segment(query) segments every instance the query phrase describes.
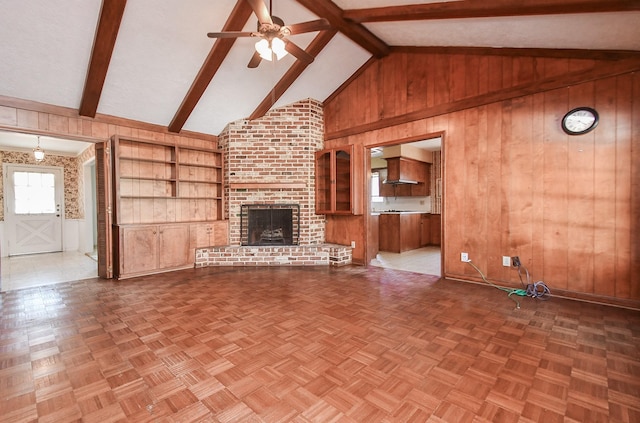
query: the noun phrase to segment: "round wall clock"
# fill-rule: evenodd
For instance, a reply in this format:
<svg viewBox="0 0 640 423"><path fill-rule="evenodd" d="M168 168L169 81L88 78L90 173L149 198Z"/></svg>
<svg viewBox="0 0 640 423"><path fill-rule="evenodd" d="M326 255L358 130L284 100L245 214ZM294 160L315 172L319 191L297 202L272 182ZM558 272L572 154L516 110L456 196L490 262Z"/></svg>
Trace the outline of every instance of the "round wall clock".
<svg viewBox="0 0 640 423"><path fill-rule="evenodd" d="M584 134L592 130L597 126L599 119L599 115L595 109L588 107L578 107L568 112L562 119L562 128L568 135L579 135Z"/></svg>

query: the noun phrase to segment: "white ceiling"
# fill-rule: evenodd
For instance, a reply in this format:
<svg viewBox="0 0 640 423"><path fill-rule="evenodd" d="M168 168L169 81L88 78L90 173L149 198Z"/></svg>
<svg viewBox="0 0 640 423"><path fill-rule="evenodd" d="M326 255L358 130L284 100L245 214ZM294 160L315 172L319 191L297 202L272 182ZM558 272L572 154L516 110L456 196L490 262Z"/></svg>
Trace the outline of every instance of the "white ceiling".
<svg viewBox="0 0 640 423"><path fill-rule="evenodd" d="M0 148L9 151L30 152L39 145L46 153L64 156L77 156L89 147L91 143L75 140L63 139L47 136L39 136L30 134L4 131L0 131Z"/></svg>
<svg viewBox="0 0 640 423"><path fill-rule="evenodd" d="M128 0L98 106L97 113L165 126L169 125L215 41L206 36L207 32L221 31L237 0ZM79 108L101 7L101 0L0 0L0 96L13 97L75 109ZM459 46L572 49L630 50L640 51L640 12L603 13L364 23L365 27L390 46ZM229 122L248 117L295 61L291 55L276 63L263 62L256 70L247 68L256 38L239 38L184 125L183 130L218 135ZM275 107L308 98L323 101L371 57L370 53L340 32L276 103ZM274 14L291 24L320 18L294 0L272 0ZM335 5L345 10L349 9L429 3L437 1L389 0L334 0ZM290 36L291 40L304 49L317 33ZM255 31L256 20L252 14L244 31Z"/></svg>

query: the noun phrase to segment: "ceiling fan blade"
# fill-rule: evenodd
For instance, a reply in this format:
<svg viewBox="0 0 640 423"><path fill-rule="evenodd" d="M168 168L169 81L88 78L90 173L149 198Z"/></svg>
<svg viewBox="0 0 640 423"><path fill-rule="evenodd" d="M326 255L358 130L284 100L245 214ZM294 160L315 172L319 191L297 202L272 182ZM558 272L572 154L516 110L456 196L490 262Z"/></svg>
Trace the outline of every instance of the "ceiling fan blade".
<svg viewBox="0 0 640 423"><path fill-rule="evenodd" d="M298 46L294 43L289 40L285 39L285 50L291 54L304 63L308 64L314 61L314 57Z"/></svg>
<svg viewBox="0 0 640 423"><path fill-rule="evenodd" d="M250 5L258 19L258 23L264 23L273 24L271 16L267 7L263 0L246 0Z"/></svg>
<svg viewBox="0 0 640 423"><path fill-rule="evenodd" d="M262 59L259 52L255 51L249 62L247 66L249 68L256 68L260 64Z"/></svg>
<svg viewBox="0 0 640 423"><path fill-rule="evenodd" d="M255 33L251 32L245 32L229 31L227 32L210 32L206 35L210 38L231 38L246 37L250 37L255 36Z"/></svg>
<svg viewBox="0 0 640 423"><path fill-rule="evenodd" d="M311 21L289 25L287 25L290 34L293 35L310 32L313 32L328 29L332 26L327 19L319 19L317 20Z"/></svg>

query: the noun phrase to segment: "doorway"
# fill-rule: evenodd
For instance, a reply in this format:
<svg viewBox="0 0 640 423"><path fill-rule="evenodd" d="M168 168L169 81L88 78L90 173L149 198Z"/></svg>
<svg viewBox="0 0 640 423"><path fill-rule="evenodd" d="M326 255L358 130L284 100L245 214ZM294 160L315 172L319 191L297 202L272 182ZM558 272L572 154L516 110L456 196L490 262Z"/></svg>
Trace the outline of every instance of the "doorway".
<svg viewBox="0 0 640 423"><path fill-rule="evenodd" d="M63 217L63 171L60 167L25 165L3 164L4 184L4 198L7 203L5 221L7 225L6 231L9 256L62 251Z"/></svg>
<svg viewBox="0 0 640 423"><path fill-rule="evenodd" d="M97 277L97 263L84 253L94 250L96 218L95 199L96 187L93 154L86 150L98 141L83 136L63 138L45 132L31 133L0 130L0 147L3 159L3 187L4 215L0 221L1 261L0 291L5 291L49 284ZM39 145L45 152L45 158L40 162L34 162L32 146ZM71 169L82 169L84 176L78 175ZM43 217L49 217L52 222L42 222ZM53 190L55 200L51 201L49 195ZM27 221L28 228L20 220ZM85 210L84 217L82 213L83 205Z"/></svg>
<svg viewBox="0 0 640 423"><path fill-rule="evenodd" d="M368 264L373 266L408 271L436 276L442 276L442 199L442 141L445 134L437 133L393 142L368 148L370 160L367 167L370 183L368 187L368 233L377 235L369 236L368 260ZM429 187L428 194L421 194L423 188L395 187L392 191L384 183L386 179L393 181L396 171L390 177L387 173L387 158L393 160L399 157L410 160L429 163L428 178ZM388 249L389 232L409 238L411 246L403 246L398 252L398 244L394 244L392 250ZM412 235L405 235L407 231L405 224L410 225ZM389 226L400 225L396 229Z"/></svg>

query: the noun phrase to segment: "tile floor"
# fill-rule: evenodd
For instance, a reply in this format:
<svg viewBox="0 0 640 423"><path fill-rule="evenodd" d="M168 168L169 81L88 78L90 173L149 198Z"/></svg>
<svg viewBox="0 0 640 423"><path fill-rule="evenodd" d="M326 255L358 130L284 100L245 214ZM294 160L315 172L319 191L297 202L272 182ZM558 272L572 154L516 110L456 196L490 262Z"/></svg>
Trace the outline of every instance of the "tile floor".
<svg viewBox="0 0 640 423"><path fill-rule="evenodd" d="M373 266L397 270L411 271L412 272L437 276L441 276L441 252L439 246L431 246L408 251L401 253L379 252L377 257L369 263Z"/></svg>
<svg viewBox="0 0 640 423"><path fill-rule="evenodd" d="M97 262L89 256L76 251L76 252L51 253L5 257L1 259L0 291L9 291L17 289L48 285L63 282L93 278L97 276Z"/></svg>

